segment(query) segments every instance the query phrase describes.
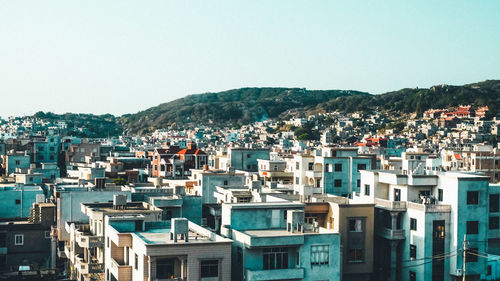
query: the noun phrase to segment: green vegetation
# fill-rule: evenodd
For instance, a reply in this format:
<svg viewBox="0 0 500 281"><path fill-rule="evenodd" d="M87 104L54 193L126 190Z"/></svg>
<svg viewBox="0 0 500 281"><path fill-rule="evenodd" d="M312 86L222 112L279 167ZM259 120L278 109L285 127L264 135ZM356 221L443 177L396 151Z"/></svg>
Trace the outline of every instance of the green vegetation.
<svg viewBox="0 0 500 281"><path fill-rule="evenodd" d="M314 128L314 124L309 122L294 130L294 134L297 138L299 140L319 140L320 138L320 132L316 129Z"/></svg>
<svg viewBox="0 0 500 281"><path fill-rule="evenodd" d="M86 137L100 137L115 136L123 133L130 134L147 134L159 128L182 128L186 126L209 125L227 125L236 129L242 125L271 118L284 120L294 116L305 116L313 113L338 111L345 112L360 112L367 113L376 110L391 112L422 114L425 110L432 108L445 108L468 104L475 105L489 105L490 111L486 116L490 118L500 113L500 80L487 80L487 81L460 86L452 86L444 85L431 87L430 89L404 89L379 95L372 95L363 92L336 90L309 90L297 88L244 88L215 93L192 95L153 107L135 114L128 114L118 117L111 115L74 114L70 113L59 115L52 113L37 112L35 116L52 122L65 121L68 125L67 135ZM295 135L302 139L317 139L315 131L310 128L295 128L281 123L277 131L297 131ZM324 117L318 121L321 126L331 126L335 120L331 117ZM401 130L404 124L397 122L386 127Z"/></svg>
<svg viewBox="0 0 500 281"><path fill-rule="evenodd" d="M110 114L101 115L68 113L64 114L57 114L49 112L43 112L39 111L33 116L36 118L40 118L55 124L59 121L64 121L67 125L66 135L70 136L98 138L112 136L117 136L122 134L123 130L116 117Z"/></svg>
<svg viewBox="0 0 500 281"><path fill-rule="evenodd" d="M369 94L355 91L330 90L326 91L310 90L295 88L243 88L217 93L211 93L192 95L153 107L141 112L122 116L121 122L126 130L131 133L143 133L147 130L169 127L173 125L202 124L207 124L211 121L216 124L232 126L246 124L271 118L276 118L290 110L297 110L304 111L313 110L317 106L333 99L350 96L369 96Z"/></svg>
<svg viewBox="0 0 500 281"><path fill-rule="evenodd" d="M383 110L391 112L414 113L420 114L424 111L431 108L446 108L465 104L480 105L489 105L491 112L490 116L494 116L499 113L500 93L500 80L487 80L487 81L461 86L435 86L428 89L404 89L379 95L371 95L363 92L335 90L325 91L313 91L296 88L245 88L216 93L209 93L189 96L156 106L135 114L128 114L121 117L120 121L126 131L133 134L139 134L152 131L157 128L163 128L175 125L176 126L204 124L229 125L236 128L242 125L271 118L280 118L287 119L293 115L301 115L313 113L338 111L349 112L369 112L375 110ZM323 124L327 126L334 122L326 117ZM401 124L397 124L396 129L400 129ZM304 138L312 137L306 134Z"/></svg>

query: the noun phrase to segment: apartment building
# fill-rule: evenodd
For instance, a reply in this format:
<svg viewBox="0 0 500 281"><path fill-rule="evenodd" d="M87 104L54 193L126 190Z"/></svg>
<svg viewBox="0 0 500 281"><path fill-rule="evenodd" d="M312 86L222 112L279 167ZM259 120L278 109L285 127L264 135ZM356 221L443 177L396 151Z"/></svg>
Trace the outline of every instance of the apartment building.
<svg viewBox="0 0 500 281"><path fill-rule="evenodd" d="M402 171L389 170L362 171L361 191L354 196L354 201L375 203L375 244L374 252L380 253L380 258L375 260L375 276L380 280L388 279L393 280L455 280L462 277L464 240L466 239L466 270L467 280L479 280L481 274L486 271L486 260L475 255L498 249L499 228L498 205L498 188L488 184L489 177L475 174L452 172L440 172L439 162L425 154L412 153L410 157L403 157Z"/></svg>
<svg viewBox="0 0 500 281"><path fill-rule="evenodd" d="M250 172L258 172L258 159L266 160L270 160L270 150L266 148L229 148L227 155L227 161L228 163L227 168L231 167L235 169ZM221 161L221 159L218 160Z"/></svg>
<svg viewBox="0 0 500 281"><path fill-rule="evenodd" d="M192 195L202 196L202 204L210 204L217 203L217 199L214 195L217 186L243 186L245 183L245 175L242 173L235 173L233 169L229 172L218 170L199 170L193 169L189 180L195 183L192 187L187 190Z"/></svg>
<svg viewBox="0 0 500 281"><path fill-rule="evenodd" d="M175 218L170 221L154 222L146 222L142 216L126 216L108 217L105 218L106 229L104 239L106 248L105 255L105 276L107 281L125 281L163 280L182 281L192 280L209 281L231 281L231 240L217 235L202 227L189 221L185 218Z"/></svg>
<svg viewBox="0 0 500 281"><path fill-rule="evenodd" d="M233 240L232 259L232 280L246 280L250 281L267 280L340 280L341 272L340 235L331 230L305 223L305 205L301 203L283 202L274 202L272 203L250 203L222 204L222 223L221 234Z"/></svg>
<svg viewBox="0 0 500 281"><path fill-rule="evenodd" d="M349 281L367 280L372 280L374 257L373 247L374 241L374 204L358 202L348 198L329 195L317 195L312 197L310 202L306 202L305 213L305 222L317 225L333 231L340 234L342 250L341 254L342 260L342 280Z"/></svg>
<svg viewBox="0 0 500 281"><path fill-rule="evenodd" d="M155 221L160 221L162 217L162 210L145 202L126 202L127 198L125 195L114 195L112 203L82 203L81 206L82 213L88 217L89 223L73 222L67 222L65 226L70 238L65 245L65 254L69 261L69 267L72 277L78 280L92 280L102 278L104 273L104 264L107 247L104 247L104 234L106 231L105 217L121 216L128 215L141 219L141 223Z"/></svg>
<svg viewBox="0 0 500 281"><path fill-rule="evenodd" d="M312 153L297 155L294 156L295 167L294 172L294 185L309 185L315 188L313 193L323 193L347 197L353 193L359 191L360 185L361 170L369 170L376 166L374 157L370 156L358 155L358 148L323 148Z"/></svg>

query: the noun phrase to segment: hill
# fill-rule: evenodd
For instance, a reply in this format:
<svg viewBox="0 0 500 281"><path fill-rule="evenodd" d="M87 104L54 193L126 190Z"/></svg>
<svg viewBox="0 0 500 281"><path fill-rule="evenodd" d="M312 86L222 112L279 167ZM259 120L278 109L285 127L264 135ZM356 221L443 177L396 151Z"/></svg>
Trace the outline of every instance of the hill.
<svg viewBox="0 0 500 281"><path fill-rule="evenodd" d="M54 124L60 121L65 121L67 125L66 135L79 137L102 138L112 136L117 136L122 134L123 130L120 123L118 122L118 118L110 114L101 115L69 113L63 114L56 114L49 112L40 112L35 113L33 117L42 119Z"/></svg>
<svg viewBox="0 0 500 281"><path fill-rule="evenodd" d="M144 133L159 128L163 128L175 124L179 125L198 124L240 125L276 117L290 110L313 110L321 104L340 98L354 96L369 96L368 93L355 91L329 90L324 91L293 88L242 88L222 92L191 95L147 109L136 114L130 114L122 116L121 121L125 130L131 133Z"/></svg>
<svg viewBox="0 0 500 281"><path fill-rule="evenodd" d="M330 90L323 91L294 88L244 88L215 93L192 95L153 107L135 114L123 115L120 121L124 129L130 133L144 133L159 128L163 128L174 124L179 125L200 124L237 125L246 124L268 118L275 118L292 111L306 113L335 111L337 110L347 112L382 110L390 112L416 113L420 114L424 111L431 108L446 108L464 104L481 105L488 105L492 114L499 114L500 92L500 80L486 80L486 81L460 86L442 85L426 88L403 89L378 95L373 95L363 92L356 91Z"/></svg>
<svg viewBox="0 0 500 281"><path fill-rule="evenodd" d="M63 119L68 123L69 135L97 137L115 136L124 132L128 134L144 134L159 128L204 125L241 125L271 118L287 118L290 113L302 115L313 113L338 111L347 112L366 112L376 110L391 112L412 113L420 114L424 111L431 108L445 108L468 104L475 105L488 105L490 109L490 115L498 115L500 111L500 80L486 80L486 81L459 86L443 85L434 86L428 89L424 88L403 89L378 95L358 91L346 90L309 90L298 88L247 88L235 89L222 92L190 95L167 103L162 104L134 114L128 114L118 117L109 114L103 115L81 114L68 113L61 115L40 112L34 115L55 122ZM77 128L86 128L83 132Z"/></svg>

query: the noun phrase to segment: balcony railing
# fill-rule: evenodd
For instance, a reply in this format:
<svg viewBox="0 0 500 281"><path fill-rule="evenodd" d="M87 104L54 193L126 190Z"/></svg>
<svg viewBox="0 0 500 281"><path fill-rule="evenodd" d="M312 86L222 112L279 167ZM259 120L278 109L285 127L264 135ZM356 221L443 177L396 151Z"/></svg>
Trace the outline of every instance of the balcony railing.
<svg viewBox="0 0 500 281"><path fill-rule="evenodd" d="M406 201L394 201L377 198L375 198L375 202L376 206L382 208L392 211L406 211L407 206Z"/></svg>
<svg viewBox="0 0 500 281"><path fill-rule="evenodd" d="M449 212L451 211L451 207L450 205L440 204L423 204L412 202L408 202L408 208L419 210L425 212L433 213L434 212Z"/></svg>
<svg viewBox="0 0 500 281"><path fill-rule="evenodd" d="M84 233L78 232L77 231L77 235L76 239L79 246L85 248L89 248L102 247L104 244L104 237L100 236L85 235Z"/></svg>
<svg viewBox="0 0 500 281"><path fill-rule="evenodd" d="M290 268L288 269L262 270L247 270L246 273L248 281L273 280L281 280L300 279L300 280L304 278L304 268Z"/></svg>
<svg viewBox="0 0 500 281"><path fill-rule="evenodd" d="M401 240L405 239L405 230L403 229L395 229L395 230L387 228L380 228L377 232L378 235L386 239L391 240Z"/></svg>

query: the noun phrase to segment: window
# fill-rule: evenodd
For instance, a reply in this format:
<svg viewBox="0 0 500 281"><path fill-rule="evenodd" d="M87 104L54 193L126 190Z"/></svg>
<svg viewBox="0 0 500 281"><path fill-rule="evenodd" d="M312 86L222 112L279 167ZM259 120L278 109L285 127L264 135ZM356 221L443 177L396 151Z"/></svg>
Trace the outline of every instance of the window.
<svg viewBox="0 0 500 281"><path fill-rule="evenodd" d="M335 179L334 182L334 187L341 187L342 185L342 180L338 179Z"/></svg>
<svg viewBox="0 0 500 281"><path fill-rule="evenodd" d="M55 160L55 158L52 154L49 158L51 159L49 160Z"/></svg>
<svg viewBox="0 0 500 281"><path fill-rule="evenodd" d="M340 164L335 164L335 171L338 172L342 171L342 164L338 163Z"/></svg>
<svg viewBox="0 0 500 281"><path fill-rule="evenodd" d="M366 184L365 185L365 195L369 196L370 194L370 185Z"/></svg>
<svg viewBox="0 0 500 281"><path fill-rule="evenodd" d="M134 267L136 271L138 268L139 261L138 260L138 256L139 255L135 254L135 260Z"/></svg>
<svg viewBox="0 0 500 281"><path fill-rule="evenodd" d="M411 245L410 243L410 259L416 259L417 254L417 250L416 245Z"/></svg>
<svg viewBox="0 0 500 281"><path fill-rule="evenodd" d="M490 276L492 273L492 266L490 265L488 265L487 270L487 276Z"/></svg>
<svg viewBox="0 0 500 281"><path fill-rule="evenodd" d="M14 238L15 238L15 243L13 243L17 246L20 245L24 245L24 235L20 234L16 234Z"/></svg>
<svg viewBox="0 0 500 281"><path fill-rule="evenodd" d="M6 247L6 233L4 232L2 233L0 233L0 248Z"/></svg>
<svg viewBox="0 0 500 281"><path fill-rule="evenodd" d="M358 179L356 183L356 187L358 187L359 189L361 182L362 181Z"/></svg>
<svg viewBox="0 0 500 281"><path fill-rule="evenodd" d="M55 151L55 148L53 147L49 147L50 152L51 151Z"/></svg>
<svg viewBox="0 0 500 281"><path fill-rule="evenodd" d="M299 177L296 177L295 179L295 183L298 184L299 184Z"/></svg>
<svg viewBox="0 0 500 281"><path fill-rule="evenodd" d="M228 185L228 181L226 180L225 179L223 185L226 186Z"/></svg>
<svg viewBox="0 0 500 281"><path fill-rule="evenodd" d="M466 226L466 234L478 234L478 221L467 221Z"/></svg>
<svg viewBox="0 0 500 281"><path fill-rule="evenodd" d="M20 161L18 160L16 160L15 163L16 165L20 165Z"/></svg>
<svg viewBox="0 0 500 281"><path fill-rule="evenodd" d="M44 234L44 238L46 239L50 239L51 238L50 231L45 231Z"/></svg>
<svg viewBox="0 0 500 281"><path fill-rule="evenodd" d="M16 205L19 205L21 203L20 199L16 199L15 202Z"/></svg>
<svg viewBox="0 0 500 281"><path fill-rule="evenodd" d="M44 159L43 155L38 155L37 159L38 157L38 160L44 160Z"/></svg>
<svg viewBox="0 0 500 281"><path fill-rule="evenodd" d="M161 259L157 259L156 264L157 268L156 273L156 278L159 279L170 279L173 277L181 277L175 275L174 266L176 258L163 258Z"/></svg>
<svg viewBox="0 0 500 281"><path fill-rule="evenodd" d="M288 248L284 247L279 247L281 248L266 248L262 251L264 252L263 257L263 266L264 270L283 269L287 269L288 267Z"/></svg>
<svg viewBox="0 0 500 281"><path fill-rule="evenodd" d="M316 246L311 246L311 265L328 265L329 263L329 245L314 245Z"/></svg>
<svg viewBox="0 0 500 281"><path fill-rule="evenodd" d="M417 229L417 219L413 218L410 218L410 229L416 231Z"/></svg>
<svg viewBox="0 0 500 281"><path fill-rule="evenodd" d="M413 271L409 271L409 281L416 281L416 273Z"/></svg>
<svg viewBox="0 0 500 281"><path fill-rule="evenodd" d="M347 261L350 263L363 263L364 259L365 238L364 225L365 218L348 218L348 229L349 231L347 235Z"/></svg>
<svg viewBox="0 0 500 281"><path fill-rule="evenodd" d="M470 205L477 205L479 202L479 191L468 191L467 194L467 204Z"/></svg>
<svg viewBox="0 0 500 281"><path fill-rule="evenodd" d="M201 261L201 276L202 278L209 277L218 277L218 272L219 268L218 264L218 260L203 260L205 261Z"/></svg>
<svg viewBox="0 0 500 281"><path fill-rule="evenodd" d="M489 217L489 229L498 229L500 228L500 224L499 217L497 216L493 216L495 217Z"/></svg>
<svg viewBox="0 0 500 281"><path fill-rule="evenodd" d="M251 158L251 154L247 154L247 158Z"/></svg>
<svg viewBox="0 0 500 281"><path fill-rule="evenodd" d="M243 264L243 254L242 249L241 247L237 247L237 263L241 265Z"/></svg>
<svg viewBox="0 0 500 281"><path fill-rule="evenodd" d="M308 170L312 171L314 168L314 163L308 163Z"/></svg>
<svg viewBox="0 0 500 281"><path fill-rule="evenodd" d="M478 255L477 257L478 249L479 248L467 248L466 255L466 262L477 262L478 260Z"/></svg>
<svg viewBox="0 0 500 281"><path fill-rule="evenodd" d="M349 231L352 232L363 232L363 220L361 219L349 219Z"/></svg>
<svg viewBox="0 0 500 281"><path fill-rule="evenodd" d="M296 162L296 168L295 166L296 170L298 170L300 169L300 163L298 162Z"/></svg>
<svg viewBox="0 0 500 281"><path fill-rule="evenodd" d="M499 212L499 201L500 197L499 194L490 194L489 199L489 211L492 212Z"/></svg>
<svg viewBox="0 0 500 281"><path fill-rule="evenodd" d="M443 201L443 189L438 189L438 201Z"/></svg>
<svg viewBox="0 0 500 281"><path fill-rule="evenodd" d="M357 165L357 169L358 171L362 170L366 170L366 166L368 165L365 164L359 164Z"/></svg>
<svg viewBox="0 0 500 281"><path fill-rule="evenodd" d="M332 172L332 168L331 164L325 164L325 172Z"/></svg>

